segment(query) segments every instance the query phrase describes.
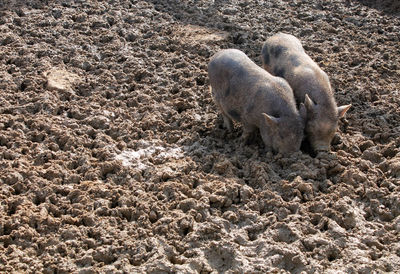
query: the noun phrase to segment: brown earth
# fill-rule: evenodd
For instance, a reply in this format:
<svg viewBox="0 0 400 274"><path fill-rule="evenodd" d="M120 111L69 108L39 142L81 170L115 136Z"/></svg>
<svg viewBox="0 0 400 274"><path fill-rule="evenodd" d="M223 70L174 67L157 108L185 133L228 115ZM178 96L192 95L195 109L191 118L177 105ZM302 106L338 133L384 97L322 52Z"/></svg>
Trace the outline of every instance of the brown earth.
<svg viewBox="0 0 400 274"><path fill-rule="evenodd" d="M0 5L0 272L89 273L107 272L188 273L204 272L255 273L277 272L338 273L400 272L400 8L397 1L316 0L276 1L168 0L130 1L83 1L79 0L41 1L5 0ZM303 151L286 158L265 152L260 137L253 146L240 143L241 127L237 124L233 133L226 133L208 89L207 64L210 56L222 48L239 48L259 64L261 47L266 38L279 31L291 33L301 38L309 55L329 74L338 104L352 104L334 139L332 152L311 156L305 145Z"/></svg>

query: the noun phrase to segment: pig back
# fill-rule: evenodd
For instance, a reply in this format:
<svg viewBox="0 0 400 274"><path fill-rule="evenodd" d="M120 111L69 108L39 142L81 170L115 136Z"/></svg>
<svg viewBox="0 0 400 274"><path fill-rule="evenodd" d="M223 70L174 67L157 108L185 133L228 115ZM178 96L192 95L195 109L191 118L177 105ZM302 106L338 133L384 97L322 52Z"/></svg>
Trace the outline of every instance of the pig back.
<svg viewBox="0 0 400 274"><path fill-rule="evenodd" d="M240 89L242 85L243 81L247 83L255 81L263 71L259 69L257 65L250 60L244 53L239 50L233 49L225 49L227 50L222 50L214 55L209 62L208 69L210 84L217 94L218 93L225 91L224 95L227 96L231 95L231 90L224 90L228 85L236 89Z"/></svg>
<svg viewBox="0 0 400 274"><path fill-rule="evenodd" d="M303 102L307 93L314 101L323 104L328 101L329 104L333 95L328 77L324 71L315 63L305 51L299 39L292 35L283 33L279 33L267 39L262 49L262 60L264 68L272 74L284 78L289 83L293 90L298 103Z"/></svg>
<svg viewBox="0 0 400 274"><path fill-rule="evenodd" d="M286 80L273 76L258 66L246 56L243 52L233 49L229 49L220 51L211 58L208 68L210 83L214 98L218 102L222 108L229 106L235 106L237 112L251 112L251 109L262 105L261 109L257 110L268 113L282 104L287 104L280 110L289 109L293 109L295 105L292 91ZM278 112L279 108L273 111Z"/></svg>

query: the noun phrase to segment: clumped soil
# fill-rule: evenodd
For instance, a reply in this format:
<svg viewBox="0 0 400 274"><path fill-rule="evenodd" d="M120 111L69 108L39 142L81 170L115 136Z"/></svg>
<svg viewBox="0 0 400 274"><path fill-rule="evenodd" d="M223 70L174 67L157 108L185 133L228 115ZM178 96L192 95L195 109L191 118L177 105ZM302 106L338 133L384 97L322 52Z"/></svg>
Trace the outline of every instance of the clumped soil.
<svg viewBox="0 0 400 274"><path fill-rule="evenodd" d="M247 272L338 273L400 272L400 8L397 1L358 1L354 0L306 1L221 1L215 0L179 1L175 0L121 1L39 1L5 0L0 6L0 272L87 273L107 272L190 273ZM248 54L257 64L261 64L260 51L265 38L279 31L290 33L300 38L307 52L329 75L338 105L353 104L341 122L330 152L313 155L306 149L287 158L266 152L259 137L251 146L240 142L241 127L237 124L231 134L222 128L222 121L209 93L207 70L208 59L221 48L237 48Z"/></svg>

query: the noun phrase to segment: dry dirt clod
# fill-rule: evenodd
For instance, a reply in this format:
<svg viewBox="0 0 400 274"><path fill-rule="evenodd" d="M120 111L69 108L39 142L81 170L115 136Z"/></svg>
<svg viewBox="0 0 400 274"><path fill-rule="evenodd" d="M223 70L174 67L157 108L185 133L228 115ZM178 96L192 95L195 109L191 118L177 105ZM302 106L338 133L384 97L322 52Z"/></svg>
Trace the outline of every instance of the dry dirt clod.
<svg viewBox="0 0 400 274"><path fill-rule="evenodd" d="M72 85L81 79L80 78L77 74L76 74L66 71L68 70L62 69L53 69L44 73L45 78L46 76L47 82L47 89L61 92L72 91Z"/></svg>

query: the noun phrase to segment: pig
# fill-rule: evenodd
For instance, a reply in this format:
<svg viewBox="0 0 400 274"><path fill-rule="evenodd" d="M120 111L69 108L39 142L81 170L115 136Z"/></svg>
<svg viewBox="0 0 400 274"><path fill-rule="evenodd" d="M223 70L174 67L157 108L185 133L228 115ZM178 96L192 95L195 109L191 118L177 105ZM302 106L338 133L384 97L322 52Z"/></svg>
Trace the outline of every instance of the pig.
<svg viewBox="0 0 400 274"><path fill-rule="evenodd" d="M301 108L303 117L296 107L296 103L294 97L293 92L288 83L282 78L273 76L248 58L246 54L239 50L235 49L226 49L218 52L212 56L208 66L208 74L210 82L210 88L212 96L224 119L224 125L230 132L233 128L233 120L241 123L243 127L242 139L247 143L258 128L267 151L276 153L288 154L299 151L304 132L304 121L306 113L305 107Z"/></svg>
<svg viewBox="0 0 400 274"><path fill-rule="evenodd" d="M304 103L307 114L307 118L305 128L305 134L312 148L315 152L324 151L330 151L330 145L338 126L338 120L345 115L351 105L345 105L338 107L335 101L329 79L327 75L306 53L300 41L293 35L282 33L278 33L268 38L264 44L261 51L263 68L274 75L285 78L293 90L297 104Z"/></svg>

